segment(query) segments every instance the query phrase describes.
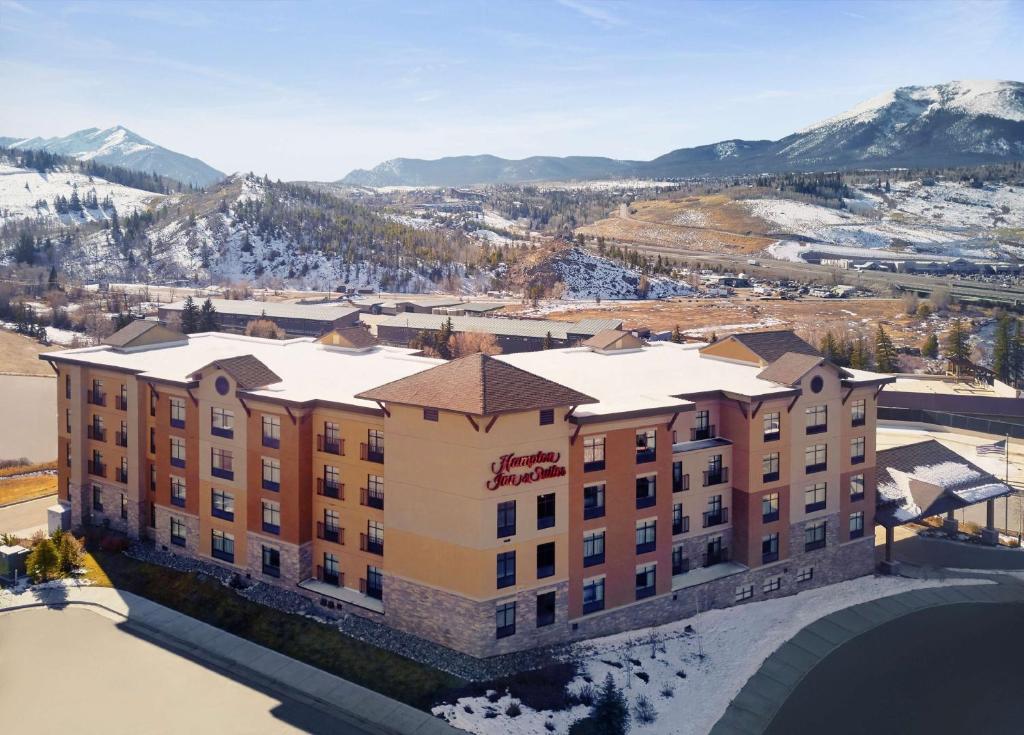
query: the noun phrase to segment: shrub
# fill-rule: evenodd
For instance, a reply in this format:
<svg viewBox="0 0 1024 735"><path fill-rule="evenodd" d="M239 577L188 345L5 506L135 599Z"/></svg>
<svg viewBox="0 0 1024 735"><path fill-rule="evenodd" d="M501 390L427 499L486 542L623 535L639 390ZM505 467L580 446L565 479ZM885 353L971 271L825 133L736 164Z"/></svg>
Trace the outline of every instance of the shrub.
<svg viewBox="0 0 1024 735"><path fill-rule="evenodd" d="M69 532L63 531L54 534L55 538L53 542L59 558L60 569L67 574L82 566L84 559L84 548L82 542Z"/></svg>
<svg viewBox="0 0 1024 735"><path fill-rule="evenodd" d="M639 695L634 703L633 712L637 721L643 724L652 724L657 718L657 712L654 706L647 697L643 695Z"/></svg>
<svg viewBox="0 0 1024 735"><path fill-rule="evenodd" d="M485 719L492 719L496 718L498 713L494 710L488 709L484 714Z"/></svg>
<svg viewBox="0 0 1024 735"><path fill-rule="evenodd" d="M682 679L686 679L686 674L684 670L680 670L676 672L676 676Z"/></svg>
<svg viewBox="0 0 1024 735"><path fill-rule="evenodd" d="M547 720L544 724L545 729L550 732L555 732L557 728L553 721Z"/></svg>
<svg viewBox="0 0 1024 735"><path fill-rule="evenodd" d="M585 683L574 696L573 698L575 702L589 707L593 705L596 697L596 690L590 683Z"/></svg>
<svg viewBox="0 0 1024 735"><path fill-rule="evenodd" d="M495 690L491 690L486 693L486 697L488 701L492 703L496 703L501 697L501 694Z"/></svg>
<svg viewBox="0 0 1024 735"><path fill-rule="evenodd" d="M474 711L471 706L467 704L463 708L465 712L469 714L473 714Z"/></svg>
<svg viewBox="0 0 1024 735"><path fill-rule="evenodd" d="M508 717L517 717L522 714L522 710L519 702L515 700L511 701L506 708L505 713Z"/></svg>
<svg viewBox="0 0 1024 735"><path fill-rule="evenodd" d="M650 675L645 672L641 671L635 673L635 676L646 684L649 683Z"/></svg>
<svg viewBox="0 0 1024 735"><path fill-rule="evenodd" d="M60 559L56 548L49 538L45 538L34 545L26 561L27 571L35 582L44 582L59 576L60 570Z"/></svg>
<svg viewBox="0 0 1024 735"><path fill-rule="evenodd" d="M14 533L9 532L0 534L0 545L9 546L13 546L19 544L19 539Z"/></svg>
<svg viewBox="0 0 1024 735"><path fill-rule="evenodd" d="M660 692L661 696L665 698L672 698L674 695L674 688L671 684L666 684L662 686Z"/></svg>

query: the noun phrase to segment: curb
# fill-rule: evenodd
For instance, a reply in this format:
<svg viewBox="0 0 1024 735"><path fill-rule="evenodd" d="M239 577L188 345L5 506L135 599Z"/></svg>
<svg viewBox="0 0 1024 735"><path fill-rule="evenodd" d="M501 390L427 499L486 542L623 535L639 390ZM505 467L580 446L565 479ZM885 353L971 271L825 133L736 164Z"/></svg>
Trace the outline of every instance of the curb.
<svg viewBox="0 0 1024 735"><path fill-rule="evenodd" d="M771 723L784 703L811 672L835 650L880 626L915 612L945 605L1024 602L1024 584L999 582L995 584L970 584L923 588L876 599L836 611L807 625L768 656L732 700L712 729L709 735L761 735Z"/></svg>
<svg viewBox="0 0 1024 735"><path fill-rule="evenodd" d="M5 504L0 504L0 510L1 510L18 506L22 504L33 502L46 498L54 497L58 497L58 493L54 491L54 493L17 501L15 501ZM0 482L9 478L0 478Z"/></svg>
<svg viewBox="0 0 1024 735"><path fill-rule="evenodd" d="M154 626L132 618L101 603L92 601L63 599L49 603L42 601L14 605L0 608L0 614L35 608L49 608L60 609L70 606L81 606L105 611L123 622L125 626L180 653L194 657L226 676L238 678L277 694L311 706L338 720L371 732L387 735L426 735L430 733L465 734L438 718L339 677L306 664L319 673L364 691L365 696L379 697L406 710L406 714L422 721L413 728L398 728L391 722L380 719L370 719L345 709L328 700L295 687L279 679L268 676L240 661L219 655L170 634ZM181 617L212 628L224 636L238 637L230 633L154 603L150 603ZM303 663L247 640L251 644L293 662Z"/></svg>

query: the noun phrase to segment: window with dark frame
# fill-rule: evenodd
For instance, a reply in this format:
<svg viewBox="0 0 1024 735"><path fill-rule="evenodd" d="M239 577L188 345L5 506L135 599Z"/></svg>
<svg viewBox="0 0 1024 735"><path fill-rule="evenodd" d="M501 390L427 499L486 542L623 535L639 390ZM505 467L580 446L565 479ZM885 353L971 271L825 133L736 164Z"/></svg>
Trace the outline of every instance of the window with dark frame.
<svg viewBox="0 0 1024 735"><path fill-rule="evenodd" d="M513 536L516 532L516 500L498 502L497 511L497 538L503 538Z"/></svg>
<svg viewBox="0 0 1024 735"><path fill-rule="evenodd" d="M864 511L857 511L849 515L849 534L851 539L864 537Z"/></svg>
<svg viewBox="0 0 1024 735"><path fill-rule="evenodd" d="M591 484L583 487L583 504L584 520L602 517L605 515L605 483Z"/></svg>
<svg viewBox="0 0 1024 735"><path fill-rule="evenodd" d="M554 527L556 523L556 497L554 493L548 493L537 496L537 526L538 530Z"/></svg>
<svg viewBox="0 0 1024 735"><path fill-rule="evenodd" d="M656 591L656 564L648 564L637 568L635 576L635 596L637 600L643 599L653 596Z"/></svg>
<svg viewBox="0 0 1024 735"><path fill-rule="evenodd" d="M805 524L805 551L810 551L826 547L826 522L825 520Z"/></svg>
<svg viewBox="0 0 1024 735"><path fill-rule="evenodd" d="M262 545L261 555L262 559L262 571L266 576L279 577L281 572L280 559L280 551L273 547Z"/></svg>
<svg viewBox="0 0 1024 735"><path fill-rule="evenodd" d="M781 425L779 412L770 412L765 414L762 420L763 424L763 441L768 442L780 439L780 429Z"/></svg>
<svg viewBox="0 0 1024 735"><path fill-rule="evenodd" d="M556 619L556 591L549 591L537 595L536 612L536 627L543 627L553 624Z"/></svg>
<svg viewBox="0 0 1024 735"><path fill-rule="evenodd" d="M808 486L805 490L805 512L808 513L816 512L825 509L827 504L827 483L818 483Z"/></svg>
<svg viewBox="0 0 1024 735"><path fill-rule="evenodd" d="M554 409L543 409L539 411L539 425L552 425L554 422Z"/></svg>
<svg viewBox="0 0 1024 735"><path fill-rule="evenodd" d="M850 484L849 489L851 502L856 502L864 499L865 491L865 479L863 474L850 475L849 482Z"/></svg>
<svg viewBox="0 0 1024 735"><path fill-rule="evenodd" d="M642 554L651 552L656 549L656 519L650 519L643 521L637 521L635 529L635 536L636 554Z"/></svg>
<svg viewBox="0 0 1024 735"><path fill-rule="evenodd" d="M549 542L540 544L536 547L536 578L541 579L555 575L555 542Z"/></svg>
<svg viewBox="0 0 1024 735"><path fill-rule="evenodd" d="M586 533L583 539L583 566L588 567L598 565L604 563L605 559L605 530Z"/></svg>
<svg viewBox="0 0 1024 735"><path fill-rule="evenodd" d="M762 498L762 522L767 523L779 520L780 496L778 492L766 493Z"/></svg>
<svg viewBox="0 0 1024 735"><path fill-rule="evenodd" d="M605 466L605 436L590 436L584 438L583 442L584 464L584 472L604 470Z"/></svg>
<svg viewBox="0 0 1024 735"><path fill-rule="evenodd" d="M762 537L762 563L765 564L777 561L779 557L779 533L772 533Z"/></svg>
<svg viewBox="0 0 1024 735"><path fill-rule="evenodd" d="M582 591L582 613L587 614L599 611L604 609L605 597L605 578L604 576L594 579L584 580Z"/></svg>
<svg viewBox="0 0 1024 735"><path fill-rule="evenodd" d="M516 602L509 602L501 604L496 607L496 638L499 639L514 635L516 631L515 626L515 622Z"/></svg>
<svg viewBox="0 0 1024 735"><path fill-rule="evenodd" d="M516 581L516 555L515 551L510 551L497 554L496 585L499 589L515 585Z"/></svg>

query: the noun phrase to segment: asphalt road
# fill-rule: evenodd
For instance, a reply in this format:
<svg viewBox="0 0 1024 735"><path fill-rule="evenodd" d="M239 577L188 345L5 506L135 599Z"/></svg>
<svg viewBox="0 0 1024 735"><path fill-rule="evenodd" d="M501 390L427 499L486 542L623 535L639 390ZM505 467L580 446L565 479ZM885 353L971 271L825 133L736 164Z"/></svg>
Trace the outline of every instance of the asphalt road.
<svg viewBox="0 0 1024 735"><path fill-rule="evenodd" d="M48 522L46 510L56 502L57 495L50 495L41 498L0 507L0 533L12 532L19 536L29 537L38 529L46 530Z"/></svg>
<svg viewBox="0 0 1024 735"><path fill-rule="evenodd" d="M103 616L84 610L39 608L0 613L0 720L8 731L44 735L77 732L113 735L203 733L245 734L330 733L337 735L370 735L365 731L340 722L311 705L283 697L151 641Z"/></svg>
<svg viewBox="0 0 1024 735"><path fill-rule="evenodd" d="M834 735L897 735L1020 732L1024 716L1024 698L1020 698L1020 662L1024 653L1024 637L1010 633L1024 626L1024 604L960 604L931 608L907 615L880 626L843 645L825 658L795 689L765 731L765 735L824 732Z"/></svg>

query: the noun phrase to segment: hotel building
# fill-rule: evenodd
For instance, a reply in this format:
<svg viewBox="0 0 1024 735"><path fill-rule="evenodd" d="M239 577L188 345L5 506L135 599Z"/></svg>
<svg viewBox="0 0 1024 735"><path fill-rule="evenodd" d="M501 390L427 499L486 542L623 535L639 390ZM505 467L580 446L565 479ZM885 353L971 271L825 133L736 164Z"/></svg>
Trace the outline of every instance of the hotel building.
<svg viewBox="0 0 1024 735"><path fill-rule="evenodd" d="M873 571L876 398L889 377L835 367L789 331L734 335L709 345L645 344L621 331L604 331L577 347L492 357L476 355L449 362L419 357L412 350L377 345L354 331L340 330L321 338L274 341L227 334L180 335L152 322L134 322L100 346L44 354L59 376L59 499L70 506L73 525L98 524L311 596L327 610L351 611L473 655L483 657L667 622L707 608L778 596Z"/></svg>

